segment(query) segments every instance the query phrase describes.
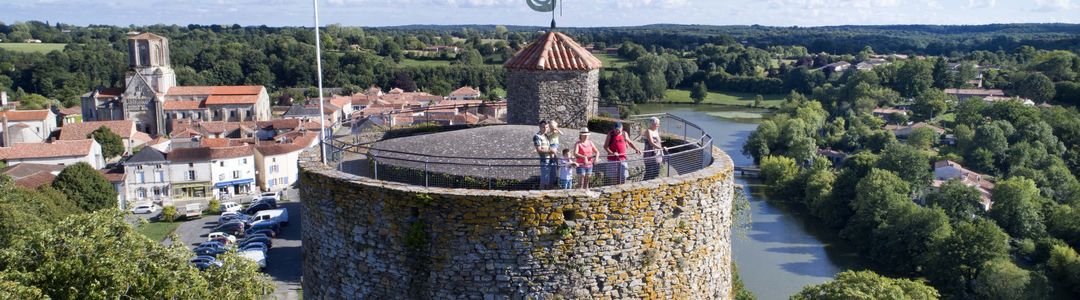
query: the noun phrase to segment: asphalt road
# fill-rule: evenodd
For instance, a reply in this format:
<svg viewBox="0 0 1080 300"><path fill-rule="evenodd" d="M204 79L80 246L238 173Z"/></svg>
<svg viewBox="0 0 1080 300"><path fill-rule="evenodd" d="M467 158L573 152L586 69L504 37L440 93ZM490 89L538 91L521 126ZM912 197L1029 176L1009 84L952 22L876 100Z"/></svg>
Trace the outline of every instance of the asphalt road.
<svg viewBox="0 0 1080 300"><path fill-rule="evenodd" d="M293 202L282 202L278 205L289 210L289 225L285 227L279 235L273 239L273 246L268 253L269 259L265 273L272 278L277 288L269 299L299 299L301 285L302 267L301 227L302 207L300 203L296 201L295 189L285 198ZM204 217L182 223L175 231L183 244L192 249L200 243L206 241L207 235L217 224L219 216L204 216ZM171 243L167 240L163 243Z"/></svg>

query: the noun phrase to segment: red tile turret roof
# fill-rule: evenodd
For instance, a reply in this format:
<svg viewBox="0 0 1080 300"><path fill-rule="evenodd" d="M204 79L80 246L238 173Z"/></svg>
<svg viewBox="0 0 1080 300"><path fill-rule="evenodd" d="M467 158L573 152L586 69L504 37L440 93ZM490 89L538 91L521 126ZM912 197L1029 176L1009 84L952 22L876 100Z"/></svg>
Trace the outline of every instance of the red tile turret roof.
<svg viewBox="0 0 1080 300"><path fill-rule="evenodd" d="M536 70L571 70L584 71L602 68L602 62L566 35L559 32L548 32L532 43L527 46L504 64L504 68L511 69Z"/></svg>

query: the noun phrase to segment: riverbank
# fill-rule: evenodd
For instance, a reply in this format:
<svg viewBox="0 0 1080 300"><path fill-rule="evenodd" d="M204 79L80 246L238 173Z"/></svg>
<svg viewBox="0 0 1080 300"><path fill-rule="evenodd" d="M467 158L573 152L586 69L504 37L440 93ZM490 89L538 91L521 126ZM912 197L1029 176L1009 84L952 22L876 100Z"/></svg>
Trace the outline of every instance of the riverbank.
<svg viewBox="0 0 1080 300"><path fill-rule="evenodd" d="M765 108L770 109L778 107L785 99L786 95L778 94L761 94L729 92L723 92L709 91L705 99L700 103L694 103L689 90L677 89L668 89L665 93L665 100L651 103L668 104L675 104L716 105L755 108ZM757 96L761 96L763 105L759 107L754 106Z"/></svg>
<svg viewBox="0 0 1080 300"><path fill-rule="evenodd" d="M828 281L837 273L850 269L857 269L862 263L851 245L838 237L834 231L827 228L808 213L805 208L784 201L769 199L762 193L760 183L752 178L736 178L736 184L744 187L750 205L751 221L748 229L734 231L732 241L733 257L739 268L739 274L747 289L760 299L786 299L806 286ZM735 106L682 104L651 104L639 104L640 113L671 113L697 124L714 137L714 144L729 154L736 165L752 165L752 159L742 154L741 149L747 138L757 127L762 118L772 112L766 109Z"/></svg>

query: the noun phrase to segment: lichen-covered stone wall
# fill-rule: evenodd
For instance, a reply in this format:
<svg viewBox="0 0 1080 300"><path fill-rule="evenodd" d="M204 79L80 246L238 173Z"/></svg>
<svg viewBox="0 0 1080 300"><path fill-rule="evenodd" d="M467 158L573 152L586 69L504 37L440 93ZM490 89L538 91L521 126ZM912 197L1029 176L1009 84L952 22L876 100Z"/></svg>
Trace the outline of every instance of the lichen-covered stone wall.
<svg viewBox="0 0 1080 300"><path fill-rule="evenodd" d="M589 118L596 115L599 96L598 82L599 78L599 70L581 71L546 71L511 69L507 71L506 83L507 91L507 122L511 124L518 124L535 125L541 120L555 120L567 127L575 128L587 126Z"/></svg>
<svg viewBox="0 0 1080 300"><path fill-rule="evenodd" d="M335 171L318 163L318 150L306 151L301 163L301 198L304 206L303 229L304 264L303 291L306 299L535 299L586 298L730 299L732 277L730 238L733 169L731 159L717 148L713 166L681 176L591 190L531 191L495 191L428 188L376 181Z"/></svg>

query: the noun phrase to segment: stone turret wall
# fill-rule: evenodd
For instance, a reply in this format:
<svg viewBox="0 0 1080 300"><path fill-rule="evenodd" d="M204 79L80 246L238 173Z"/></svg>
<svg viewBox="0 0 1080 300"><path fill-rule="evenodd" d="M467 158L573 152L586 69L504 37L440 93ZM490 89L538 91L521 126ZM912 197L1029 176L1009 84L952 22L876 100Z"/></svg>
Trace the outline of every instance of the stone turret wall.
<svg viewBox="0 0 1080 300"><path fill-rule="evenodd" d="M318 163L318 149L305 151L301 159L301 197L303 201L304 297L308 299L547 299L570 298L728 299L731 292L731 266L730 227L732 222L733 165L728 155L714 148L715 163L703 170L675 177L589 190L521 191L496 191L428 188L375 180L343 173Z"/></svg>
<svg viewBox="0 0 1080 300"><path fill-rule="evenodd" d="M599 69L587 71L565 71L508 69L506 77L508 114L507 119L508 123L515 124L535 125L541 120L549 120L553 119L568 127L574 128L586 126L590 118L596 115L599 96L598 82L599 78Z"/></svg>

